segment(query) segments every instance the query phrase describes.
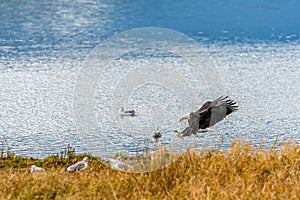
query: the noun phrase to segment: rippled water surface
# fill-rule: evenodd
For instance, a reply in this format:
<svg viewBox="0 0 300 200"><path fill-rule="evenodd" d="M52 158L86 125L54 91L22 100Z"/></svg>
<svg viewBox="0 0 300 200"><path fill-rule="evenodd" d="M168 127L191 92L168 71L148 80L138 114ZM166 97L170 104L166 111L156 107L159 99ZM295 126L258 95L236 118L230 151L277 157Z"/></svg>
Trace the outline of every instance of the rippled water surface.
<svg viewBox="0 0 300 200"><path fill-rule="evenodd" d="M42 157L55 153L59 153L70 143L79 153L97 149L100 156L111 155L121 150L130 153L142 150L147 145L154 149L155 144L152 133L156 126L160 126L163 135L159 144L172 144L174 148L185 148L186 144L194 143L200 148L208 147L226 148L235 137L258 144L263 139L267 145L274 142L277 135L281 141L289 138L299 142L300 108L299 100L300 96L300 55L298 14L299 2L289 1L283 5L279 2L261 4L257 1L239 6L232 1L225 4L204 2L193 5L188 2L176 2L163 3L153 2L85 1L58 1L54 3L43 1L9 1L0 3L0 129L1 147L25 156ZM84 63L92 49L106 39L122 31L145 26L156 26L173 29L181 32L199 42L201 48L205 49L218 72L226 95L238 102L240 109L225 120L213 127L213 131L181 140L175 137L173 130L185 128L186 124L178 124L178 118L190 110L195 110L206 100L219 97L211 94L207 89L204 76L201 80L195 80L189 63L183 58L169 54L163 55L156 52L148 54L130 54L123 55L110 64L97 84L93 98L93 112L97 126L86 139L84 133L78 131L73 109L75 85L78 76L85 67ZM127 107L136 109L139 115L134 118L119 118L116 112L118 104L111 99L119 96L114 92L124 83L128 83L128 79L139 81L129 75L145 65L149 71L140 74L139 79L149 81L143 87L131 88L128 92ZM178 94L173 92L172 87L183 87L181 95L188 94L184 99L189 99L189 93L183 93L187 83L198 100L190 99L189 103L181 101ZM165 84L160 85L146 78L158 72ZM179 78L161 71L161 68L181 75ZM191 56L200 49L190 49Z"/></svg>

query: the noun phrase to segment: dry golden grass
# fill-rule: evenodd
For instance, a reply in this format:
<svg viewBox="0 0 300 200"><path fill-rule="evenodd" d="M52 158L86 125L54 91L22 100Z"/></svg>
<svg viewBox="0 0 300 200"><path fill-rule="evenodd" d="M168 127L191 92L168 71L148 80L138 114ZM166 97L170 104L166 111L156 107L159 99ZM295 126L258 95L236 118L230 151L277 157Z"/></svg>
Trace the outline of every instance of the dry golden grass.
<svg viewBox="0 0 300 200"><path fill-rule="evenodd" d="M207 151L199 154L190 150L169 166L163 169L148 173L141 173L137 174L115 171L102 164L99 160L92 159L88 169L80 173L65 173L66 166L80 160L82 156L69 160L52 157L42 160L20 159L2 159L0 163L0 199L7 199L110 199L232 199L300 199L300 147L293 143L288 143L275 148L271 147L267 150L263 150L259 147L254 149L248 144L242 144L236 140L227 152ZM29 168L33 163L46 168L47 174L30 174Z"/></svg>

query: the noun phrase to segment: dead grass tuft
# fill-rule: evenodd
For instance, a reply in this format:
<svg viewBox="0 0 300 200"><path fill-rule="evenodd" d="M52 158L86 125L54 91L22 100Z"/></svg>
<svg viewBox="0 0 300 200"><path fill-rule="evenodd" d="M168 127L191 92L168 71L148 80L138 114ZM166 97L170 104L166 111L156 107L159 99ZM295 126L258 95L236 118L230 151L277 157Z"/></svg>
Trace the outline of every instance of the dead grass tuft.
<svg viewBox="0 0 300 200"><path fill-rule="evenodd" d="M28 159L14 157L2 158L0 162L0 199L7 199L238 199L300 199L300 148L296 143L286 142L280 145L274 144L267 150L257 147L253 147L249 143L243 144L239 141L234 141L228 151L224 152L208 150L198 153L190 149L169 166L163 169L147 173L128 173L115 171L104 165L101 161L90 156L91 160L88 169L80 173L66 173L66 167L82 159L83 156L68 158L61 158L54 156L41 160ZM29 169L32 164L44 167L48 174L30 174Z"/></svg>

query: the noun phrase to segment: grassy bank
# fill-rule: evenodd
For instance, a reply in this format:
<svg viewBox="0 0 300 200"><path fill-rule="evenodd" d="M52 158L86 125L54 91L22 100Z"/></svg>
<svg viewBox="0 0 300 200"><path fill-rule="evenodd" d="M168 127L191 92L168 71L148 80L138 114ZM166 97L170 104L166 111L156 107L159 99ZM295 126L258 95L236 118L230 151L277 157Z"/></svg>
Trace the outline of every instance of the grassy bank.
<svg viewBox="0 0 300 200"><path fill-rule="evenodd" d="M268 150L264 150L259 147L254 148L247 144L242 144L236 140L227 152L207 151L199 154L189 150L172 164L164 169L148 173L142 173L136 174L114 171L98 160L91 157L88 169L80 173L66 173L66 166L82 159L84 155L68 159L54 156L42 160L26 159L13 156L3 157L0 162L0 199L7 199L300 199L300 149L298 145L291 143L286 143L275 148L271 146ZM44 167L48 174L31 174L29 169L32 164Z"/></svg>

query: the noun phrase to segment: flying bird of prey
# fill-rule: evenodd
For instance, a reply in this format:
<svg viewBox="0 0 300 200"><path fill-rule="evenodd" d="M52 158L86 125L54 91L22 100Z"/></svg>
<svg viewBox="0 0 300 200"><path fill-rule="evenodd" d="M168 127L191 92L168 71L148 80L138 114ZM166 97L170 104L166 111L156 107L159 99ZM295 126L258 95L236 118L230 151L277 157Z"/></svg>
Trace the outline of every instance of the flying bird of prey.
<svg viewBox="0 0 300 200"><path fill-rule="evenodd" d="M78 171L79 172L87 168L88 166L88 157L84 157L82 161L78 162L73 165L69 166L67 169L68 172Z"/></svg>
<svg viewBox="0 0 300 200"><path fill-rule="evenodd" d="M46 171L41 167L37 167L36 165L32 165L31 168L30 172L32 173L36 173L41 172L46 173Z"/></svg>
<svg viewBox="0 0 300 200"><path fill-rule="evenodd" d="M130 117L136 116L135 110L125 110L123 106L120 106L119 108L119 112L120 116L132 116Z"/></svg>
<svg viewBox="0 0 300 200"><path fill-rule="evenodd" d="M176 130L178 137L183 138L181 137L190 136L193 134L196 135L197 132L202 129L202 130L212 126L224 119L226 116L237 110L238 106L235 104L237 103L232 100L228 99L228 97L222 97L222 96L217 99L213 101L208 101L203 104L197 111L189 113L179 118L180 123L182 120L187 119L188 121L189 126L181 132L180 132Z"/></svg>

